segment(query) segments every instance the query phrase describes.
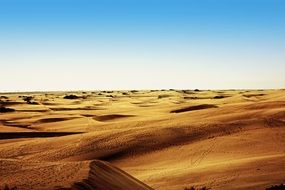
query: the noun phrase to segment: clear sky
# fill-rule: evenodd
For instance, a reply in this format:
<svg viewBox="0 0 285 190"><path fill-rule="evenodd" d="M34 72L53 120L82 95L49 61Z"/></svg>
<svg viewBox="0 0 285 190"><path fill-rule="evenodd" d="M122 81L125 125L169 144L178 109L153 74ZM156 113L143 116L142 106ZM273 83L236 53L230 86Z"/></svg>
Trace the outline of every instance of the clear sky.
<svg viewBox="0 0 285 190"><path fill-rule="evenodd" d="M194 88L205 89L262 88L285 88L285 0L280 0L0 0L0 91L67 90L126 89L146 89L177 88L190 89Z"/></svg>

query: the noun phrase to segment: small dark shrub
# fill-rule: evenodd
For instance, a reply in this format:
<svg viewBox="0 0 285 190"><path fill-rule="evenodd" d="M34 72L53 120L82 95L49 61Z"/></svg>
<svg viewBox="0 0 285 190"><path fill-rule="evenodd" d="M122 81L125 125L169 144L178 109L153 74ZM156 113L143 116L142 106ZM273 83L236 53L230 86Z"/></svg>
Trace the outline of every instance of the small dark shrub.
<svg viewBox="0 0 285 190"><path fill-rule="evenodd" d="M68 95L64 96L64 99L79 99L81 97L74 95Z"/></svg>
<svg viewBox="0 0 285 190"><path fill-rule="evenodd" d="M22 99L28 103L29 104L37 105L40 103L38 103L34 101L33 100L32 102L33 98L32 96L22 96Z"/></svg>
<svg viewBox="0 0 285 190"><path fill-rule="evenodd" d="M14 112L15 110L15 109L3 107L0 107L0 113Z"/></svg>
<svg viewBox="0 0 285 190"><path fill-rule="evenodd" d="M29 104L35 105L39 105L39 103L34 101L30 101L32 102L26 102Z"/></svg>
<svg viewBox="0 0 285 190"><path fill-rule="evenodd" d="M189 90L182 90L183 93L188 94L193 94L193 92Z"/></svg>
<svg viewBox="0 0 285 190"><path fill-rule="evenodd" d="M184 99L198 99L198 97L184 97Z"/></svg>
<svg viewBox="0 0 285 190"><path fill-rule="evenodd" d="M23 96L22 99L27 102L29 102L34 98L31 96Z"/></svg>
<svg viewBox="0 0 285 190"><path fill-rule="evenodd" d="M184 190L196 190L194 186L190 187L185 187Z"/></svg>
<svg viewBox="0 0 285 190"><path fill-rule="evenodd" d="M281 184L279 185L274 185L270 187L266 188L266 190L285 190L285 184Z"/></svg>
<svg viewBox="0 0 285 190"><path fill-rule="evenodd" d="M214 96L213 99L221 99L226 97L222 95L216 95L218 96Z"/></svg>
<svg viewBox="0 0 285 190"><path fill-rule="evenodd" d="M158 95L158 99L170 97L170 95L164 94L160 95Z"/></svg>
<svg viewBox="0 0 285 190"><path fill-rule="evenodd" d="M8 99L8 97L6 96L0 96L0 99Z"/></svg>
<svg viewBox="0 0 285 190"><path fill-rule="evenodd" d="M196 92L197 92L201 91L198 89L193 90Z"/></svg>
<svg viewBox="0 0 285 190"><path fill-rule="evenodd" d="M15 187L9 188L9 186L7 184L5 185L3 190L17 190L19 188Z"/></svg>
<svg viewBox="0 0 285 190"><path fill-rule="evenodd" d="M185 187L184 190L209 190L212 188L208 188L205 186L200 188L196 188L193 186L189 187Z"/></svg>

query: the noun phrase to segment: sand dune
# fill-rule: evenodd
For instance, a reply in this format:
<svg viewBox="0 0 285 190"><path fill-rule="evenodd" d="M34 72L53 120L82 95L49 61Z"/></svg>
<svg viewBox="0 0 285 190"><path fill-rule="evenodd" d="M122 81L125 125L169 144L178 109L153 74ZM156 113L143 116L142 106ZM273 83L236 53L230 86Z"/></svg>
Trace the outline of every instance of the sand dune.
<svg viewBox="0 0 285 190"><path fill-rule="evenodd" d="M20 189L116 189L135 189L180 190L194 186L197 188L206 187L213 189L264 189L275 184L284 183L285 169L285 90L243 91L194 91L164 90L166 91L106 92L100 92L72 93L83 98L72 100L62 98L69 93L60 92L47 95L43 93L29 94L37 104L8 104L15 112L0 113L0 190L6 184L10 187L16 187ZM22 102L17 94L5 94L5 101Z"/></svg>

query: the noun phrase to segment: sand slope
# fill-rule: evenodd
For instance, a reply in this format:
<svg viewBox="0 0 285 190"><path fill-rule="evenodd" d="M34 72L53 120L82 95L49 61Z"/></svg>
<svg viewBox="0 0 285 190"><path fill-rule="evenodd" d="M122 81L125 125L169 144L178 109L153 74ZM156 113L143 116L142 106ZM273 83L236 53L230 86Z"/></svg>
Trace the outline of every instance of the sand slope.
<svg viewBox="0 0 285 190"><path fill-rule="evenodd" d="M65 189L80 190L87 190L91 189L102 190L134 190L132 189L141 190L149 190L153 189L149 187L131 176L125 172L113 166L112 166L106 162L98 161L92 161L90 164L90 169L89 173L88 178L74 184L73 184L71 188L67 188Z"/></svg>

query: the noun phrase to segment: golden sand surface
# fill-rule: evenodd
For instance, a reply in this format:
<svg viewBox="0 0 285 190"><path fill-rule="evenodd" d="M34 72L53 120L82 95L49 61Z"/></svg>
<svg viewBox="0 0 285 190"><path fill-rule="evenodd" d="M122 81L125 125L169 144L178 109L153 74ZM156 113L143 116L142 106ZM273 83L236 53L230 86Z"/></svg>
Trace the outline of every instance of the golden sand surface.
<svg viewBox="0 0 285 190"><path fill-rule="evenodd" d="M184 190L193 186L198 189L204 187L220 190L227 189L261 189L285 182L285 90L221 90L217 91L203 90L198 91L190 90L148 90L142 91L49 92L21 93L0 94L0 104L2 108L0 113L0 190L6 185L11 188L15 187L19 190L65 189L128 190L142 190L146 189L165 190ZM14 110L7 110L3 108L10 108Z"/></svg>

